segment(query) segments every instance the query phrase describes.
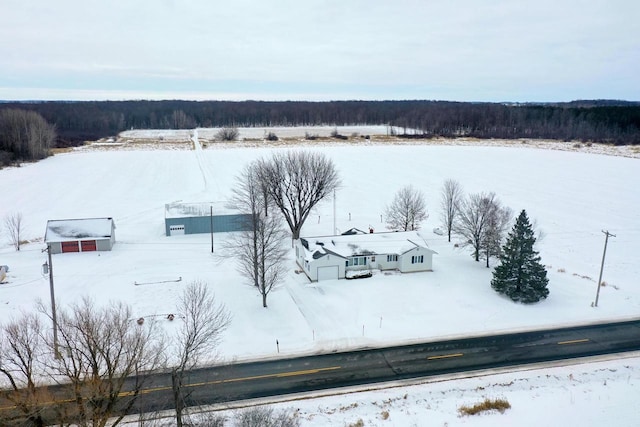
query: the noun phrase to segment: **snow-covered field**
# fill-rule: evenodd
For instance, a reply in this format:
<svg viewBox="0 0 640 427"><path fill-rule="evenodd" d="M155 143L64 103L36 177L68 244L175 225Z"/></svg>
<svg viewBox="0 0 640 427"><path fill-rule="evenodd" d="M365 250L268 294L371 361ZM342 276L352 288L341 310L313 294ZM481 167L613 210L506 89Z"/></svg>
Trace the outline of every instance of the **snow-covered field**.
<svg viewBox="0 0 640 427"><path fill-rule="evenodd" d="M269 295L269 309L262 309L259 294L238 274L220 246L225 234L216 235L212 255L210 235L164 236L164 204L176 201L193 202L223 201L231 195L235 175L250 161L290 147L261 144L208 144L204 150L162 149L164 145L88 146L35 163L0 171L0 219L15 211L23 214L24 238L33 242L14 252L5 234L0 235L0 265L9 264L8 283L0 285L0 318L5 319L24 310L31 310L37 297L49 302L49 283L40 273L45 257L42 240L47 219L114 217L117 243L111 252L54 255L56 302L61 306L87 294L99 301L122 298L132 305L136 317L161 316L174 311L175 299L186 282L205 280L233 314L232 324L224 335L219 356L225 361L277 357L277 339L280 355L310 353L535 327L545 327L636 316L640 313L639 267L636 259L640 249L640 194L633 186L640 178L635 150L564 143L564 150L539 149L546 144L496 141L447 144L443 141L394 144L353 139L347 142L323 142L298 149L323 151L336 165L343 182L335 201L327 201L316 208L304 228L303 235L325 235L350 228L385 230L380 216L399 188L410 183L424 192L431 216L423 227L423 236L434 251L434 272L407 274L375 274L371 279L310 283L298 273L291 255L286 281ZM317 406L316 416L308 415L303 425L347 425L362 417L366 425L422 425L434 416L434 425L526 425L530 418L556 426L563 420L584 420L580 425L601 425L607 415L633 414L640 367L638 359L536 372L527 380L520 374L419 386L409 392L398 389L305 404L308 411ZM439 225L441 182L450 177L459 181L467 192L492 191L517 213L524 208L546 236L537 245L550 277L550 298L533 306L515 305L490 289L491 270L472 260L467 249L460 249L430 230ZM513 380L517 386L491 389L507 398L514 407L504 415L457 418L456 405L473 402L484 393L479 388ZM616 235L609 242L598 308L593 307L604 241L603 229ZM399 401L388 420L376 419L386 398ZM548 405L559 401L566 409L550 422ZM338 408L352 397L358 404L356 411ZM623 418L617 425L633 425L637 418ZM164 131L163 141L170 141L172 133ZM375 134L369 129L352 132ZM407 393L413 400L396 397Z"/></svg>

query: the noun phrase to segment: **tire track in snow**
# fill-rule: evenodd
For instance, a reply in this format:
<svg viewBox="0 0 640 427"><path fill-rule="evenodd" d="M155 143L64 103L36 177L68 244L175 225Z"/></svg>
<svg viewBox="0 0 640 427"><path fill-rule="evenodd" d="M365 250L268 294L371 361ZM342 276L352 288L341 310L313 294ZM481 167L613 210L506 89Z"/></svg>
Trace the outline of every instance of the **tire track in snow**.
<svg viewBox="0 0 640 427"><path fill-rule="evenodd" d="M198 137L198 130L196 127L191 134L190 139L194 146L194 151L203 180L204 186L204 191L208 193L214 191L219 195L220 190L216 184L215 188L211 188L216 183L215 176L215 170L212 164L206 161L203 149Z"/></svg>
<svg viewBox="0 0 640 427"><path fill-rule="evenodd" d="M350 345L355 342L344 325L334 320L328 313L327 307L321 305L307 304L303 301L318 301L314 298L302 297L298 293L305 292L309 292L309 289L301 288L296 287L302 285L298 283L291 284L286 282L285 286L290 296L305 320L308 326L314 333L314 338L316 350L331 351L342 348L346 345ZM324 293L322 289L314 286L313 290L322 296ZM333 331L329 334L322 334L315 335L315 331Z"/></svg>

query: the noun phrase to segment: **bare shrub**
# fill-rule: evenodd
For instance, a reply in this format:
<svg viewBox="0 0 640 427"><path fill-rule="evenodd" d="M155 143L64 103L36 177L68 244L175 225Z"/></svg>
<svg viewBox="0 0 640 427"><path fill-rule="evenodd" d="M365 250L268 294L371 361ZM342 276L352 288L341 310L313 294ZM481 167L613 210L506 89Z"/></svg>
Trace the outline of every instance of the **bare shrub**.
<svg viewBox="0 0 640 427"><path fill-rule="evenodd" d="M486 398L483 402L478 403L472 406L462 405L458 410L461 416L466 416L475 415L484 412L495 410L503 414L506 410L511 408L510 403L505 399L490 399Z"/></svg>
<svg viewBox="0 0 640 427"><path fill-rule="evenodd" d="M208 413L201 415L196 427L223 427L226 425L227 417L217 414Z"/></svg>
<svg viewBox="0 0 640 427"><path fill-rule="evenodd" d="M279 139L277 135L273 132L269 132L266 137L265 139L269 141L278 141Z"/></svg>
<svg viewBox="0 0 640 427"><path fill-rule="evenodd" d="M215 138L216 140L225 141L234 141L238 139L239 137L239 130L235 127L225 127L223 128L222 128L216 133Z"/></svg>
<svg viewBox="0 0 640 427"><path fill-rule="evenodd" d="M297 427L301 425L296 413L289 410L282 410L277 412L268 407L253 407L241 411L236 414L233 425L237 427Z"/></svg>
<svg viewBox="0 0 640 427"><path fill-rule="evenodd" d="M349 138L345 135L343 135L339 133L337 127L331 132L330 136L337 139L346 140Z"/></svg>

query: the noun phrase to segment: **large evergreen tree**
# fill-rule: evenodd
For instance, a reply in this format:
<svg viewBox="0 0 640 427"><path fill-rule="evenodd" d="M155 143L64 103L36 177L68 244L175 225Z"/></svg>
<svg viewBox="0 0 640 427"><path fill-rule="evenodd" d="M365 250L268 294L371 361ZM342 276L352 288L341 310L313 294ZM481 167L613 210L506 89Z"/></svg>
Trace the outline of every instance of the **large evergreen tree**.
<svg viewBox="0 0 640 427"><path fill-rule="evenodd" d="M512 230L509 234L500 257L500 264L494 270L491 285L494 290L507 296L517 302L534 303L546 298L549 294L547 273L545 267L540 263L541 258L533 248L535 241L534 232L524 209L518 217Z"/></svg>

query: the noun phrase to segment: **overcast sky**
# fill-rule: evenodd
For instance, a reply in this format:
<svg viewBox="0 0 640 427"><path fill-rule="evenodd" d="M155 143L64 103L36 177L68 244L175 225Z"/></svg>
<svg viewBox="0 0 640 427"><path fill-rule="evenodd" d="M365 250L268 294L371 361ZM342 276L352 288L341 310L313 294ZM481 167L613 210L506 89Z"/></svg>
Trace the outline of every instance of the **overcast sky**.
<svg viewBox="0 0 640 427"><path fill-rule="evenodd" d="M0 0L0 100L194 99L259 100L431 99L465 101L565 101L577 99L615 99L640 100L640 0L189 0Z"/></svg>

